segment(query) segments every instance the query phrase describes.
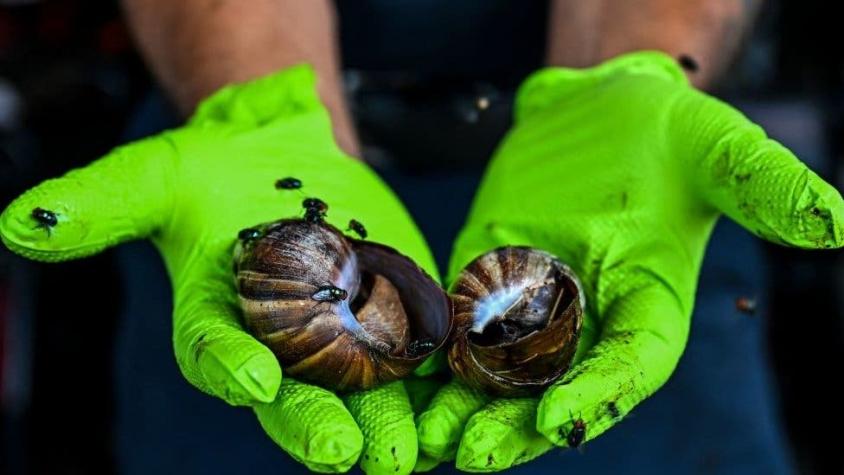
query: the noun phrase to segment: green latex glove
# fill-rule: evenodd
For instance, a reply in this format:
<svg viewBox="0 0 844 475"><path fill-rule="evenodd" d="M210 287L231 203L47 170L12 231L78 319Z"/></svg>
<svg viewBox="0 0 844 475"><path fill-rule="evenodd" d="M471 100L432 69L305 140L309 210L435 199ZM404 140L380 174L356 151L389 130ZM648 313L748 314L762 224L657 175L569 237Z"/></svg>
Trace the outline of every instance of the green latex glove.
<svg viewBox="0 0 844 475"><path fill-rule="evenodd" d="M690 87L675 60L660 53L645 52L627 55L587 70L550 68L536 73L522 86L516 101L516 123L490 164L468 220L454 248L449 274L452 278L476 256L501 245L529 245L551 252L572 266L584 283L587 302L583 330L574 368L538 398L488 400L486 396L455 382L445 386L417 421L422 453L439 460L456 459L457 468L472 471L497 471L534 458L555 446L564 447L574 419L581 417L587 426L585 440L593 439L618 422L642 400L655 392L671 375L686 345L699 270L709 235L722 212L756 235L772 242L803 248L838 248L844 244L844 203L837 191L804 166L792 154L733 108Z"/></svg>
<svg viewBox="0 0 844 475"><path fill-rule="evenodd" d="M366 165L343 154L334 143L329 116L317 97L313 70L303 65L245 84L226 87L202 103L186 126L119 148L90 165L39 185L13 202L0 217L0 237L11 250L29 258L51 262L83 257L132 239L151 238L164 258L174 289L174 351L183 374L193 385L234 405L252 405L268 435L286 451L313 470L328 472L348 470L360 457L362 469L370 473L408 473L418 457L412 409L402 382L340 399L328 391L285 378L272 352L242 330L232 274L232 247L240 229L271 220L302 215L301 201L307 196L319 197L329 204L328 221L343 230L352 217L364 223L372 240L384 243L411 257L432 275L438 275L427 245L398 199ZM40 227L30 214L37 207L56 212L58 223L50 229ZM274 189L275 180L291 176L303 181L302 192Z"/></svg>

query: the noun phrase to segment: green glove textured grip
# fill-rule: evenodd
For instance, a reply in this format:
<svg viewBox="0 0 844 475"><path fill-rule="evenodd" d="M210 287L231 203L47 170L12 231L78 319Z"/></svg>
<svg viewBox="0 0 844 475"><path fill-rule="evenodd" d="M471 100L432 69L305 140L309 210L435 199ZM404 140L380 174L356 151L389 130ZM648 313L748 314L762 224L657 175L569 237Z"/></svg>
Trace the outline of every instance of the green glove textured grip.
<svg viewBox="0 0 844 475"><path fill-rule="evenodd" d="M459 382L448 385L419 418L418 432L423 453L437 459L452 456L450 448L458 442L457 467L473 471L499 470L537 456L554 444L563 446L576 418L586 422L586 441L601 434L662 385L673 371L686 344L698 274L708 238L720 213L724 213L756 235L778 243L805 248L836 248L844 245L844 204L839 193L733 108L690 87L673 59L658 52L628 54L589 70L549 68L529 77L517 96L515 125L497 152L486 173L469 218L455 246L450 267L451 278L475 256L501 245L528 245L547 250L569 263L582 279L587 299L584 330L574 368L535 402L535 410L523 399L495 401L487 405Z"/></svg>
<svg viewBox="0 0 844 475"><path fill-rule="evenodd" d="M226 87L202 103L187 126L120 148L88 166L42 184L15 200L0 216L0 237L13 252L41 261L59 261L82 257L131 239L151 238L164 258L174 289L174 342L176 358L185 377L199 389L241 406L267 402L256 412L272 438L295 457L317 471L348 470L367 443L368 451L380 450L379 430L388 428L392 437L401 438L413 445L413 454L404 454L400 472L410 472L415 460L415 431L406 392L382 390L355 397L355 419L365 422L366 442L342 402L330 393L291 380L276 400L282 373L272 353L242 329L231 272L231 250L239 230L259 223L302 214L301 202L305 196L317 196L329 204L328 221L343 230L352 217L364 223L372 240L391 246L410 257L432 275L438 275L427 245L398 199L367 166L344 155L334 144L329 116L317 96L312 68L302 65L245 84ZM49 229L39 226L31 214L36 207L56 212L58 223ZM302 192L274 189L275 180L290 176L302 180ZM393 461L365 466L368 471L396 473ZM397 429L396 420L411 421ZM380 409L377 413L367 413L369 407Z"/></svg>

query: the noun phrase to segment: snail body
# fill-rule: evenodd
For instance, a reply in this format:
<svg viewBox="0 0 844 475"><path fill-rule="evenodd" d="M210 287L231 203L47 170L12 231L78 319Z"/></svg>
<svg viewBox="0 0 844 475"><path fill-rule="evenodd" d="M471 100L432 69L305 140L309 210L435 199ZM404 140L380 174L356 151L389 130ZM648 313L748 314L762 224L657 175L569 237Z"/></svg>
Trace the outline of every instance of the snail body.
<svg viewBox="0 0 844 475"><path fill-rule="evenodd" d="M285 219L253 228L259 234L237 243L235 251L236 284L245 323L250 332L273 351L288 375L338 391L363 390L407 376L445 342L451 327L451 303L437 283L412 261L389 247L344 236L339 230L319 219Z"/></svg>
<svg viewBox="0 0 844 475"><path fill-rule="evenodd" d="M450 291L454 307L454 331L448 354L449 365L457 377L472 386L498 396L522 396L536 393L547 387L564 374L574 358L582 323L583 294L578 279L568 267L546 252L524 247L503 247L489 252L475 259L459 274Z"/></svg>

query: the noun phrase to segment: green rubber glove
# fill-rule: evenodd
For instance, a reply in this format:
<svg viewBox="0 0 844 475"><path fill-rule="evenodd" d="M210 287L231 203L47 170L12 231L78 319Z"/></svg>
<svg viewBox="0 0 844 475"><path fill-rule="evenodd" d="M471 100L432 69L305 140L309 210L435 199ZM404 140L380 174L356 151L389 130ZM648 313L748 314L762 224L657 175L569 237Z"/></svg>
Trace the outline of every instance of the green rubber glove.
<svg viewBox="0 0 844 475"><path fill-rule="evenodd" d="M84 257L132 239L150 238L163 255L174 289L174 342L176 359L185 377L198 388L235 405L252 405L268 435L292 456L314 470L325 472L346 471L360 458L363 469L370 473L408 473L416 463L417 451L413 413L403 383L397 382L368 392L350 395L343 401L327 390L285 379L273 354L242 329L232 275L232 247L240 229L282 217L301 216L303 198L314 195L329 204L328 221L343 230L352 217L364 223L372 240L391 246L410 257L432 275L438 275L425 241L398 199L366 165L343 154L334 143L329 116L316 94L314 71L302 65L245 84L226 87L204 101L186 126L119 148L88 166L37 186L13 202L0 217L0 237L11 250L31 259L51 262ZM52 227L39 226L31 214L36 207L54 212L58 222ZM275 181L290 175L303 181L302 191L275 190Z"/></svg>
<svg viewBox="0 0 844 475"><path fill-rule="evenodd" d="M687 340L698 274L708 238L721 212L758 236L776 243L808 249L841 247L844 242L844 203L837 192L735 109L690 87L674 59L657 52L641 52L620 57L594 68L583 70L551 68L536 73L522 86L516 101L516 124L496 153L478 193L470 216L455 246L449 273L452 279L475 256L502 245L527 245L547 250L571 265L582 279L588 303L575 367L538 398L494 400L453 381L443 388L417 422L421 449L426 456L443 461L456 457L457 468L470 471L496 471L533 459L556 445L564 447L574 419L582 418L587 425L585 440L596 438L667 381L681 356Z"/></svg>

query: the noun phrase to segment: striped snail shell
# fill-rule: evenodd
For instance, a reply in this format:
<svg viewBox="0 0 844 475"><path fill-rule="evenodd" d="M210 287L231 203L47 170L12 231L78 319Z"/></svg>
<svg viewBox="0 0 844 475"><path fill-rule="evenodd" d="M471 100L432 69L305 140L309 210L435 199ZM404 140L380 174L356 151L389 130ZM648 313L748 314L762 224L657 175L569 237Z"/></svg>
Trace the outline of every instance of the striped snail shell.
<svg viewBox="0 0 844 475"><path fill-rule="evenodd" d="M437 283L412 261L389 247L348 237L329 224L298 219L286 219L249 229L235 248L236 285L246 326L252 334L272 350L288 375L338 391L363 390L407 376L445 342L451 328L451 304L446 294Z"/></svg>
<svg viewBox="0 0 844 475"><path fill-rule="evenodd" d="M582 322L583 295L579 281L570 269L549 253L525 247L503 247L484 254L472 261L459 275L453 284L450 292L454 307L454 332L448 354L449 365L456 376L468 384L497 396L522 396L536 393L547 387L567 371L575 355Z"/></svg>

